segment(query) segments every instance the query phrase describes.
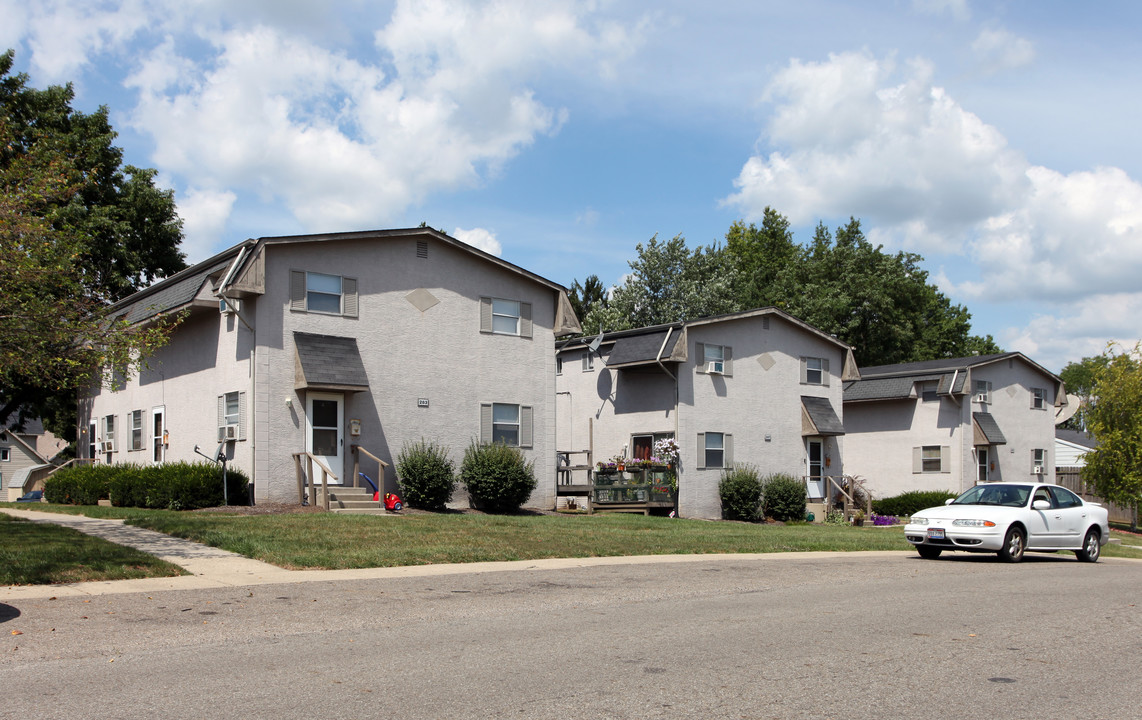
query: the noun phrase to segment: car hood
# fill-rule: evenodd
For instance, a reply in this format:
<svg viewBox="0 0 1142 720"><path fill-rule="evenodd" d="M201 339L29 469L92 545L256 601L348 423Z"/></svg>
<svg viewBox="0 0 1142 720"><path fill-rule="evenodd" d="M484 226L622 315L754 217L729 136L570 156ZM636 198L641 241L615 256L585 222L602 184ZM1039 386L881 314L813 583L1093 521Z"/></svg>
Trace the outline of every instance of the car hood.
<svg viewBox="0 0 1142 720"><path fill-rule="evenodd" d="M934 520L950 520L959 518L986 519L1005 518L1026 511L1026 508L1017 508L987 505L971 505L961 504L930 507L915 513L912 516L924 518L930 522Z"/></svg>

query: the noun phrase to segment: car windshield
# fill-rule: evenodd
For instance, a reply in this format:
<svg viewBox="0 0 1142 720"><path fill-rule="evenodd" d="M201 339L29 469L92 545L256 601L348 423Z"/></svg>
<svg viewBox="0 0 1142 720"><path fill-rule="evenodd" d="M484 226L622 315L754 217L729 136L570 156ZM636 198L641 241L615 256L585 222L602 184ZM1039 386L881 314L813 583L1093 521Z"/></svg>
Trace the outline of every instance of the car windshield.
<svg viewBox="0 0 1142 720"><path fill-rule="evenodd" d="M1024 507L1027 503L1030 493L1030 487L994 484L996 485L979 485L970 489L955 499L952 504L959 505L981 505L1015 507Z"/></svg>

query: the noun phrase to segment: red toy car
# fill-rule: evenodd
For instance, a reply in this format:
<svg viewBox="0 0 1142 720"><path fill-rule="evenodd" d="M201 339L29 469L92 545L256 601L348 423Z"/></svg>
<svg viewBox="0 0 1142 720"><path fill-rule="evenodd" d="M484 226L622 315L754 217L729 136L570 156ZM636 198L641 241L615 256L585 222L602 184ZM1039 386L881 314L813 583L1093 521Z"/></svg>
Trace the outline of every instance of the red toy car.
<svg viewBox="0 0 1142 720"><path fill-rule="evenodd" d="M387 511L399 512L404 507L400 499L396 494L390 493L385 493L384 502Z"/></svg>

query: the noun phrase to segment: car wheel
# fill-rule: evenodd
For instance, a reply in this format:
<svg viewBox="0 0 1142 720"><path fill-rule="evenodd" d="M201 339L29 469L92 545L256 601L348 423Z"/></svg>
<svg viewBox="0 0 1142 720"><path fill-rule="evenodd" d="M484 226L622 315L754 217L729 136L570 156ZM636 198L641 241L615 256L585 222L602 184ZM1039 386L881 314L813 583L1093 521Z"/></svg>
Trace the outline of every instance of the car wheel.
<svg viewBox="0 0 1142 720"><path fill-rule="evenodd" d="M1019 528L1013 527L1008 530L1005 538L1003 546L998 553L999 558L1005 562L1016 563L1021 561L1023 557L1025 549L1025 533Z"/></svg>
<svg viewBox="0 0 1142 720"><path fill-rule="evenodd" d="M1075 551L1078 559L1084 562L1097 562L1100 556L1101 546L1099 532L1093 528L1087 530L1082 549Z"/></svg>
<svg viewBox="0 0 1142 720"><path fill-rule="evenodd" d="M942 554L942 549L928 546L918 546L917 551L922 558L927 559L936 559Z"/></svg>

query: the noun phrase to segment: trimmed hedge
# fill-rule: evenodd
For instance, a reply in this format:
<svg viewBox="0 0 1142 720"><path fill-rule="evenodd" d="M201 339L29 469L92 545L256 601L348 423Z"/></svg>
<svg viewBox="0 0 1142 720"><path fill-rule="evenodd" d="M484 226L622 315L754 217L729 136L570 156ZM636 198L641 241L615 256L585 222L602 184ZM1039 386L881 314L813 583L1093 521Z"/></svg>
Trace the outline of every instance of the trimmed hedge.
<svg viewBox="0 0 1142 720"><path fill-rule="evenodd" d="M476 508L490 512L509 512L518 510L537 487L533 463L528 463L519 449L502 444L480 445L473 440L466 451L461 464L461 478Z"/></svg>
<svg viewBox="0 0 1142 720"><path fill-rule="evenodd" d="M763 491L762 481L754 467L746 464L741 464L733 469L725 472L718 486L723 518L730 520L755 521L760 517Z"/></svg>
<svg viewBox="0 0 1142 720"><path fill-rule="evenodd" d="M447 450L439 444L422 439L415 443L406 443L402 448L396 460L396 470L401 491L402 500L410 507L434 510L443 509L453 494L456 484L454 463L448 456Z"/></svg>
<svg viewBox="0 0 1142 720"><path fill-rule="evenodd" d="M804 520L806 516L806 491L805 484L799 479L789 474L775 474L764 477L763 482L763 511L765 515L779 521L797 521Z"/></svg>
<svg viewBox="0 0 1142 720"><path fill-rule="evenodd" d="M947 499L956 498L957 494L950 491L911 491L896 496L873 500L872 509L875 514L887 516L909 516L924 509L943 505Z"/></svg>
<svg viewBox="0 0 1142 720"><path fill-rule="evenodd" d="M114 506L183 510L220 506L223 502L221 468L214 464L181 462L149 466L128 464L106 465L78 465L65 468L52 475L45 483L45 498L50 502L63 504L96 505L100 499L109 499ZM240 469L227 468L227 489L231 504L244 505L248 500L248 477Z"/></svg>

